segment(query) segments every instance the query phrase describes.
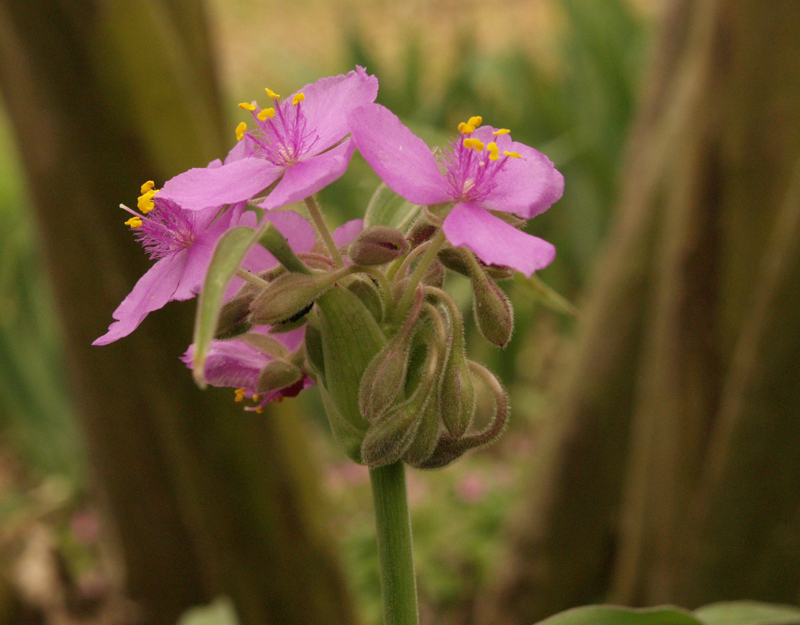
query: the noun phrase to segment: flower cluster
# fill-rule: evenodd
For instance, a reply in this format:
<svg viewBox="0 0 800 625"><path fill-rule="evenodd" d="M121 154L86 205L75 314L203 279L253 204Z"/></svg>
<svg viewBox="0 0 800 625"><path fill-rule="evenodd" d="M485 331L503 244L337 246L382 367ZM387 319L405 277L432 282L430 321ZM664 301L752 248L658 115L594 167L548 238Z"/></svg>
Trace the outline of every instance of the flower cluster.
<svg viewBox="0 0 800 625"><path fill-rule="evenodd" d="M508 411L503 387L489 371L466 356L462 314L444 288L447 272L463 273L472 282L476 325L486 339L502 348L511 338L514 310L497 282L519 271L527 276L553 262L554 246L521 230L525 221L548 209L563 194L563 177L543 154L511 139L510 130L483 125L479 116L462 123L449 147L435 153L386 108L376 103L378 80L360 67L348 74L322 79L283 99L268 88L269 106L263 108L255 101L238 105L253 118L236 127L237 142L226 158L175 176L158 190L152 182L143 184L136 212L126 223L155 262L113 314L115 321L95 343L102 346L130 334L149 313L172 301L200 296L194 343L182 358L200 383L235 388L235 398L254 411L317 384L337 441L352 459L376 467L402 460L421 469L444 466L468 450L491 443L503 431ZM343 175L356 148L383 181L365 216L330 232L313 195ZM477 392L482 388L494 395L495 413L483 430L473 431ZM380 208L401 205L397 196L405 199L402 216ZM310 221L294 205L303 201Z"/></svg>

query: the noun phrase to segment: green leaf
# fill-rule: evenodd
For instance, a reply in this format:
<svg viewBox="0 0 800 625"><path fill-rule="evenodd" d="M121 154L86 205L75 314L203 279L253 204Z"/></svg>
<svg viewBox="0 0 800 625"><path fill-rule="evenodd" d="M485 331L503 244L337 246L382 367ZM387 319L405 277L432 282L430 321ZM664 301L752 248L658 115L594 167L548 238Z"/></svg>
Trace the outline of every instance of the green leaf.
<svg viewBox="0 0 800 625"><path fill-rule="evenodd" d="M259 233L253 228L238 226L225 233L217 243L212 258L198 302L198 309L195 321L194 342L194 376L197 383L201 388L205 388L204 364L211 342L214 337L226 288L249 249L258 239Z"/></svg>
<svg viewBox="0 0 800 625"><path fill-rule="evenodd" d="M652 608L635 609L612 606L589 606L567 610L541 621L539 625L706 625L702 621L683 609L667 606Z"/></svg>
<svg viewBox="0 0 800 625"><path fill-rule="evenodd" d="M748 601L714 603L697 609L694 613L706 625L800 625L800 608L794 606L780 605Z"/></svg>
<svg viewBox="0 0 800 625"><path fill-rule="evenodd" d="M381 183L376 190L371 199L366 210L364 221L364 229L377 225L389 226L400 230L405 231L422 208L409 202L389 189L385 183Z"/></svg>

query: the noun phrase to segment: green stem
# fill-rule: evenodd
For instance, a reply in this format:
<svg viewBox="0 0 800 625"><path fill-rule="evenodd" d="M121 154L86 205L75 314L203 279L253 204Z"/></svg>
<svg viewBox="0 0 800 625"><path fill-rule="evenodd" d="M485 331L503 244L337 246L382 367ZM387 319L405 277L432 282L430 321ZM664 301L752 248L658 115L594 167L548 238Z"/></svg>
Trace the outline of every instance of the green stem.
<svg viewBox="0 0 800 625"><path fill-rule="evenodd" d="M399 323L405 316L413 298L416 288L430 267L438 252L446 240L443 231L439 230L432 240L411 276L403 294L394 312L394 320Z"/></svg>
<svg viewBox="0 0 800 625"><path fill-rule="evenodd" d="M375 509L377 537L383 602L384 625L419 625L412 545L411 526L407 500L404 463L399 461L391 465L370 469L370 475Z"/></svg>
<svg viewBox="0 0 800 625"><path fill-rule="evenodd" d="M338 267L343 267L344 263L330 232L327 227L317 204L313 197L313 195L305 199L305 203L309 213L333 260Z"/></svg>

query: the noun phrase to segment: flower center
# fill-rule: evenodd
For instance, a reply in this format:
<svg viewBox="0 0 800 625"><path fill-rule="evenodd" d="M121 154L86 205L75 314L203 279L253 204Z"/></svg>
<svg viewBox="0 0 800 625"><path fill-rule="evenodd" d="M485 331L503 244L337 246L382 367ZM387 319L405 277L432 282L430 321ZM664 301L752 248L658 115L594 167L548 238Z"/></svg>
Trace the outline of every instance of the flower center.
<svg viewBox="0 0 800 625"><path fill-rule="evenodd" d="M472 135L482 122L482 118L477 116L459 124L460 136L451 143L444 157L444 167L455 201L466 200L479 202L487 197L496 187L495 177L504 167L509 158L521 158L518 153L505 151L501 154L496 142L492 141L487 144ZM492 136L496 137L510 133L507 129L492 130Z"/></svg>
<svg viewBox="0 0 800 625"><path fill-rule="evenodd" d="M274 100L275 107L260 109L256 103L240 103L238 107L251 112L256 123L256 128L252 131L248 131L246 122L241 122L236 129L237 140L242 140L245 135L251 138L256 146L255 155L264 158L276 166L285 167L297 162L310 151L319 137L307 128L307 122L302 104L305 99L304 93L298 93L289 101L281 101L279 95L267 88L266 94Z"/></svg>
<svg viewBox="0 0 800 625"><path fill-rule="evenodd" d="M155 197L159 190L153 189L153 182L149 181L142 186L142 194L139 198L137 206L145 216L140 216L132 210L122 205L122 208L135 215L124 223L134 229L136 238L144 247L151 259L160 259L188 248L192 243L198 231L198 225L196 221L197 213L193 211L186 211L172 201Z"/></svg>

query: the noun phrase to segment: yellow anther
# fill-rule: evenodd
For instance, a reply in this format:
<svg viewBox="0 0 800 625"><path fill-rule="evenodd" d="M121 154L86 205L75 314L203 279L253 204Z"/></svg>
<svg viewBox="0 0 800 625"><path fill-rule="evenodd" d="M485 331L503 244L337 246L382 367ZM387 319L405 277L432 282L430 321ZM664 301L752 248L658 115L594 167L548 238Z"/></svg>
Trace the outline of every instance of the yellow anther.
<svg viewBox="0 0 800 625"><path fill-rule="evenodd" d="M302 92L295 94L292 100L292 104L295 105L299 104L300 102L304 101L305 97L303 93Z"/></svg>
<svg viewBox="0 0 800 625"><path fill-rule="evenodd" d="M268 96L269 97L273 99L277 99L281 96L268 88L264 88Z"/></svg>
<svg viewBox="0 0 800 625"><path fill-rule="evenodd" d="M258 394L254 394L252 397L252 399L254 402L258 402L260 400L260 396Z"/></svg>
<svg viewBox="0 0 800 625"><path fill-rule="evenodd" d="M151 190L154 186L154 182L152 180L145 182L141 187L141 192L142 194L146 193Z"/></svg>
<svg viewBox="0 0 800 625"><path fill-rule="evenodd" d="M240 402L244 400L244 396L247 390L246 388L240 388L235 390L235 402Z"/></svg>
<svg viewBox="0 0 800 625"><path fill-rule="evenodd" d="M240 122L236 128L235 133L236 131L237 140L242 140L247 129L247 124L244 122Z"/></svg>
<svg viewBox="0 0 800 625"><path fill-rule="evenodd" d="M474 128L476 128L482 124L482 117L478 116L474 116L474 117L469 118L467 124L473 127Z"/></svg>
<svg viewBox="0 0 800 625"><path fill-rule="evenodd" d="M127 220L124 224L132 228L140 228L142 224L142 219L139 217L131 217L131 218Z"/></svg>
<svg viewBox="0 0 800 625"><path fill-rule="evenodd" d="M515 152L508 151L504 151L502 155L512 158L521 158L521 156L519 153Z"/></svg>
<svg viewBox="0 0 800 625"><path fill-rule="evenodd" d="M257 114L257 118L261 121L266 121L266 119L271 118L275 115L275 108L266 108L268 109L263 109Z"/></svg>
<svg viewBox="0 0 800 625"><path fill-rule="evenodd" d="M256 107L251 103L243 102L238 104L239 108L244 109L242 110L254 111Z"/></svg>
<svg viewBox="0 0 800 625"><path fill-rule="evenodd" d="M158 190L151 189L142 194L138 199L137 206L140 211L145 214L149 212L154 209L154 203L152 200L154 196L158 191Z"/></svg>
<svg viewBox="0 0 800 625"><path fill-rule="evenodd" d="M470 149L474 149L477 151L481 151L484 149L484 145L479 139L473 138L466 138L463 143L464 147Z"/></svg>
<svg viewBox="0 0 800 625"><path fill-rule="evenodd" d="M504 129L498 129L494 131L493 130L493 135L497 136L501 135L510 134L510 129L506 129L502 128Z"/></svg>
<svg viewBox="0 0 800 625"><path fill-rule="evenodd" d="M264 411L263 407L259 407L255 409L255 412L258 414L262 414Z"/></svg>
<svg viewBox="0 0 800 625"><path fill-rule="evenodd" d="M465 122L462 122L458 124L458 129L461 133L466 134L470 134L475 131L475 127Z"/></svg>
<svg viewBox="0 0 800 625"><path fill-rule="evenodd" d="M499 156L499 149L495 142L491 142L486 146L489 153L489 159L493 161L498 160Z"/></svg>

